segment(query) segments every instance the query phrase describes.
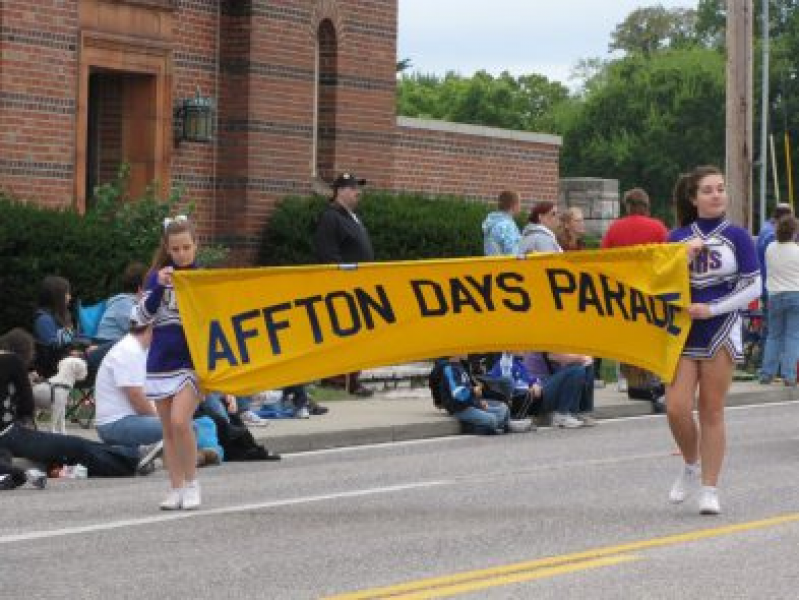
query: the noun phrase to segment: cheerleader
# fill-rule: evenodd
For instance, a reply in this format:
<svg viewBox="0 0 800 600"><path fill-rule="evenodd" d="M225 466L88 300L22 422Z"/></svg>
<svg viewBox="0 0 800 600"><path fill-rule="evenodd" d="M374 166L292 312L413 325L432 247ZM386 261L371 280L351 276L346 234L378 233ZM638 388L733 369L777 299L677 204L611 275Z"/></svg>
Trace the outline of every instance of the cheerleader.
<svg viewBox="0 0 800 600"><path fill-rule="evenodd" d="M702 166L679 178L674 192L679 228L669 233L669 241L686 243L689 262L692 304L686 309L693 320L674 378L666 390L667 412L670 429L685 461L669 495L670 502L681 503L699 488L699 510L701 514L714 515L720 512L717 482L725 454L725 432L724 411L725 399L731 383L735 364L743 359L740 311L759 296L761 289L759 265L750 233L725 219L728 206L724 177L718 167ZM693 409L696 394L699 424L694 420Z"/></svg>
<svg viewBox="0 0 800 600"><path fill-rule="evenodd" d="M200 486L196 479L197 448L192 418L199 402L200 394L197 380L182 324L172 283L172 275L175 270L196 268L195 261L197 249L195 226L183 215L164 221L161 243L155 254L151 268L146 278L144 292L137 306L142 322L153 322L153 336L147 359L146 397L154 401L162 424L165 461L172 489L160 506L161 510L197 509L200 505Z"/></svg>

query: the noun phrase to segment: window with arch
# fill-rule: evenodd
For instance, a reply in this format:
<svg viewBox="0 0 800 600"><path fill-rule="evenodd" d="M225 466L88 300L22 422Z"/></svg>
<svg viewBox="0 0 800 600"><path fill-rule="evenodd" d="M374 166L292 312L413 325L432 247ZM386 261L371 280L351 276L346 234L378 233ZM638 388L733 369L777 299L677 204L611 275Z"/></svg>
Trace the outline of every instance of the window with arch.
<svg viewBox="0 0 800 600"><path fill-rule="evenodd" d="M330 19L326 19L320 22L317 32L316 98L314 142L314 175L326 181L330 181L334 177L335 161L337 100L338 54L338 47L336 31L334 26Z"/></svg>

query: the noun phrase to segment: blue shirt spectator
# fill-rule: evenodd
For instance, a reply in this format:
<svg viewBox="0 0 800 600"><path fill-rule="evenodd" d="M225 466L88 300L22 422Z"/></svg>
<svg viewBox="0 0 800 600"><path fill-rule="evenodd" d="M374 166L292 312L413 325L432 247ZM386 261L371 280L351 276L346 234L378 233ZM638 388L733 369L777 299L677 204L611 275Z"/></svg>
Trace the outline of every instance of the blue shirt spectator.
<svg viewBox="0 0 800 600"><path fill-rule="evenodd" d="M521 204L519 196L516 192L508 191L502 191L498 198L498 210L490 213L483 222L482 227L484 239L484 252L486 256L503 255L514 255L518 254L521 235L513 216L519 212Z"/></svg>
<svg viewBox="0 0 800 600"><path fill-rule="evenodd" d="M142 288L144 278L147 269L142 263L131 263L124 272L122 280L122 293L111 297L106 304L106 309L100 321L96 335L97 339L108 341L117 341L129 332L131 311Z"/></svg>

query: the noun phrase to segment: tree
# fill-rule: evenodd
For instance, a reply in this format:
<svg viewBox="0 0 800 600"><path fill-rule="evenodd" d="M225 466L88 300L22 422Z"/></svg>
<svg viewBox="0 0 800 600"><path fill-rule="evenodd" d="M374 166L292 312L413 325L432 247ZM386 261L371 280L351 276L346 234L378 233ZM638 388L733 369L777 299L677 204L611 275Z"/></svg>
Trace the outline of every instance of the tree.
<svg viewBox="0 0 800 600"><path fill-rule="evenodd" d="M662 51L650 56L634 55L609 63L601 79L596 78L594 85L577 110L565 115L558 127L563 136L561 171L564 176L589 176L618 178L622 189L642 185L654 200L654 212L671 221L670 199L673 185L678 174L698 164L724 164L724 128L725 68L724 59L717 51L695 48L686 50Z"/></svg>
<svg viewBox="0 0 800 600"><path fill-rule="evenodd" d="M697 13L693 10L680 8L668 10L659 5L654 7L640 8L634 11L620 24L616 28L612 35L612 40L609 46L609 51L620 50L629 55L638 54L649 56L661 50L683 48L695 45L695 25L697 18Z"/></svg>
<svg viewBox="0 0 800 600"><path fill-rule="evenodd" d="M695 36L698 42L710 48L715 48L724 52L726 40L726 0L699 0L697 11L697 20L695 26Z"/></svg>
<svg viewBox="0 0 800 600"><path fill-rule="evenodd" d="M484 71L480 71L469 77L464 77L454 72L449 72L441 79L433 75L422 74L402 75L398 83L397 113L406 116L436 119L528 131L551 131L553 127L552 115L554 107L570 98L568 88L557 82L550 82L546 77L534 74L521 76L516 78L505 72L495 77Z"/></svg>
<svg viewBox="0 0 800 600"><path fill-rule="evenodd" d="M798 136L798 0L769 0L769 28L770 50L769 83L769 130L777 135L781 148L783 135L787 133L796 145ZM726 2L722 0L699 0L696 38L704 43L725 52ZM761 1L754 1L755 22L754 57L755 63L754 67L756 82L754 93L754 115L760 115L760 85L763 35L761 16ZM784 184L780 195L785 198L787 181L785 161L778 159L779 180ZM797 164L795 155L793 169L793 180L797 182ZM767 183L770 191L773 184L770 176ZM753 130L759 131L760 123ZM775 196L774 189L769 195Z"/></svg>
<svg viewBox="0 0 800 600"><path fill-rule="evenodd" d="M779 147L784 146L781 142L784 135L788 134L796 149L798 137L798 0L770 0L770 12L769 115L769 128L778 138ZM788 180L785 161L780 159L780 152L777 160L782 199L786 199L788 195ZM795 150L793 157L792 178L795 183L795 199L797 194L798 171L797 164L798 154ZM760 61L760 48L755 53ZM772 187L771 178L768 178L768 187ZM756 44L760 47L761 42L760 35Z"/></svg>

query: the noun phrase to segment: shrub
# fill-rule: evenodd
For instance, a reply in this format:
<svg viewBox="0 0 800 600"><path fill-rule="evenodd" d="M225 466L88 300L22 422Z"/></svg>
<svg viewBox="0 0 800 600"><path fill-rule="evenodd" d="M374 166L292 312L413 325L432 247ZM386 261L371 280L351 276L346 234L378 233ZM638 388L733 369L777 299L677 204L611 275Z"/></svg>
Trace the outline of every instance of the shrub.
<svg viewBox="0 0 800 600"><path fill-rule="evenodd" d="M52 210L21 202L0 193L0 288L4 293L4 301L0 307L0 334L15 326L31 328L41 280L48 274L61 275L70 281L73 295L88 305L119 292L120 278L126 266L134 260L149 264L160 237L163 218L178 211L182 190L177 187L165 201L157 197L155 185L150 186L142 198L131 199L128 194L128 167L122 164L115 181L95 188L95 204L84 218L72 209ZM228 250L217 246L206 248L207 256L217 260L223 259ZM189 213L194 209L189 204L180 210Z"/></svg>
<svg viewBox="0 0 800 600"><path fill-rule="evenodd" d="M0 276L0 287L4 292L4 301L0 310L0 332L15 326L31 327L40 283L45 275L54 274L63 276L71 282L73 295L87 302L93 302L106 296L116 283L115 276L121 273L129 260L146 258L140 253L131 254L120 260L112 231L91 220L85 219L72 210L50 210L4 198L0 198L0 261L3 266Z"/></svg>
<svg viewBox="0 0 800 600"><path fill-rule="evenodd" d="M481 223L490 209L485 204L466 201L451 197L439 197L433 198L409 194L395 194L367 191L362 194L359 207L359 216L369 231L378 261L388 261L479 256L483 254ZM316 262L312 242L317 220L327 203L325 199L318 197L290 197L279 203L264 230L258 256L259 265L285 265L312 264Z"/></svg>

